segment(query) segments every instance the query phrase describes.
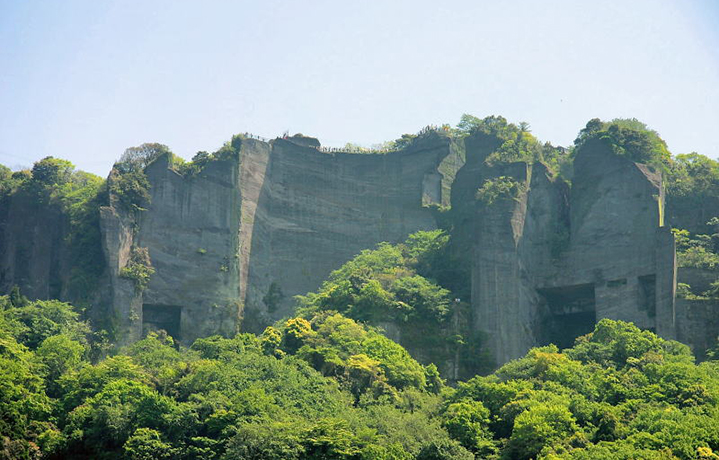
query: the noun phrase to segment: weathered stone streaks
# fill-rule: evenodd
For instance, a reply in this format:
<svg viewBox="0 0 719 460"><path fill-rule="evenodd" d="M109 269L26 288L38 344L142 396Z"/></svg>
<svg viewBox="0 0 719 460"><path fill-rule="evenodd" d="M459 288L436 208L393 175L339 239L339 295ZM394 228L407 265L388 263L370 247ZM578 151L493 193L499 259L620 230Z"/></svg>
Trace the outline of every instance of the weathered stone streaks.
<svg viewBox="0 0 719 460"><path fill-rule="evenodd" d="M270 141L246 137L233 138L231 153L210 161L195 173L180 174L167 156L162 156L146 168L152 198L145 211L132 214L122 210L112 196L100 217L105 270L95 297L94 316L109 316L122 343L138 339L147 329L168 328L183 344L210 334L232 335L238 329L260 332L265 326L293 312L293 296L317 289L324 278L355 255L384 241L399 243L413 232L438 228L437 215L451 224L453 260L457 260L462 302L472 302L471 325L482 334L496 365L524 354L529 347L549 343L567 346L602 318L628 320L662 335L705 347L716 328L705 302L675 302L676 266L673 236L664 221L664 196L661 173L617 155L603 142L589 140L576 155L571 182L557 178L544 164L523 162L487 164L487 157L502 145L498 137L478 132L464 139L428 129L405 149L383 153L324 151L316 139L299 135ZM0 283L5 290L18 283L30 297L74 299L67 289L66 221L63 216L13 196L0 207ZM120 275L136 249L147 249L155 271L145 290ZM500 180L512 187L485 201L476 192L489 182ZM450 212L441 214L434 207L452 204ZM396 328L388 324L385 329L396 335Z"/></svg>

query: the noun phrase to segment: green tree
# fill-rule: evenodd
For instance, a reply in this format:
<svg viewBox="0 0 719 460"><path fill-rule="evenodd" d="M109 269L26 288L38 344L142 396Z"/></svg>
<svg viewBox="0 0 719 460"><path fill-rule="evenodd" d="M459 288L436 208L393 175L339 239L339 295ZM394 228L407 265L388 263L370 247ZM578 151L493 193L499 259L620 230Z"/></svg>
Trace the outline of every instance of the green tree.
<svg viewBox="0 0 719 460"><path fill-rule="evenodd" d="M616 155L625 157L633 161L654 165L663 170L668 170L671 160L671 155L665 143L659 136L657 132L650 129L643 123L635 119L615 119L610 122L603 122L597 119L591 119L575 141L575 153L579 152L592 140L597 140L610 146Z"/></svg>
<svg viewBox="0 0 719 460"><path fill-rule="evenodd" d="M31 349L35 349L46 339L55 335L66 334L68 338L84 345L87 344L87 338L90 332L90 328L88 323L80 320L80 313L70 304L54 300L40 300L30 302L21 307L7 310L5 314L7 319L16 324L16 336L18 341Z"/></svg>
<svg viewBox="0 0 719 460"><path fill-rule="evenodd" d="M118 162L113 166L123 173L142 171L159 157L166 154L171 154L169 148L165 145L157 143L145 143L139 146L126 149Z"/></svg>
<svg viewBox="0 0 719 460"><path fill-rule="evenodd" d="M161 435L158 431L147 428L138 428L130 438L124 443L123 448L125 457L129 460L163 460L176 458L178 451L169 444L162 441Z"/></svg>
<svg viewBox="0 0 719 460"><path fill-rule="evenodd" d="M463 446L477 455L483 457L496 453L496 446L495 446L488 428L490 419L490 413L481 402L475 401L460 401L462 402L453 403L448 406L443 415L443 419L442 423L452 438L460 442Z"/></svg>
<svg viewBox="0 0 719 460"><path fill-rule="evenodd" d="M51 396L57 397L62 394L59 382L61 377L71 371L78 369L82 363L84 355L87 351L86 347L66 334L60 334L48 337L41 343L36 352L37 357L43 365L47 389L47 393Z"/></svg>
<svg viewBox="0 0 719 460"><path fill-rule="evenodd" d="M74 171L74 166L70 161L59 159L49 156L35 163L31 171L33 184L38 188L37 190L51 191L52 188L62 185L70 180Z"/></svg>
<svg viewBox="0 0 719 460"><path fill-rule="evenodd" d="M142 211L149 202L151 198L149 193L150 185L147 177L142 170L135 170L133 169L121 174L116 170L111 171L108 181L108 188L110 193L111 199L116 201L122 209L128 212Z"/></svg>
<svg viewBox="0 0 719 460"><path fill-rule="evenodd" d="M258 421L240 424L234 435L228 442L228 448L222 460L290 460L299 459L304 449L301 444L303 424L299 423L277 421L269 422Z"/></svg>
<svg viewBox="0 0 719 460"><path fill-rule="evenodd" d="M560 405L551 405L539 404L526 410L515 419L513 431L508 443L506 452L510 458L522 460L536 458L545 447L555 447L564 442L578 430L574 418L568 409Z"/></svg>
<svg viewBox="0 0 719 460"><path fill-rule="evenodd" d="M444 440L440 441L432 441L424 446L416 457L416 460L472 460L476 457L461 446L458 442L450 440Z"/></svg>
<svg viewBox="0 0 719 460"><path fill-rule="evenodd" d="M359 447L356 445L355 438L345 421L328 418L319 420L314 426L302 433L302 443L304 448L303 459L312 460L333 460L354 459L359 452Z"/></svg>

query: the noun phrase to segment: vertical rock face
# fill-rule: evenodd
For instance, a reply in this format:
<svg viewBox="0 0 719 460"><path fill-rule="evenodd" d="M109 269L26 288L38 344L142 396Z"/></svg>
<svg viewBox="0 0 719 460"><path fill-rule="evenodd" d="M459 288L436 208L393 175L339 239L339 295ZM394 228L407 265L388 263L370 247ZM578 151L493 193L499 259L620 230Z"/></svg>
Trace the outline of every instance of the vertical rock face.
<svg viewBox="0 0 719 460"><path fill-rule="evenodd" d="M67 220L58 207L38 202L36 198L28 194L20 193L6 198L0 205L0 292L7 292L16 284L23 288L23 293L29 297L42 299L53 298L64 298L68 283L68 259L67 248L64 241L68 228Z"/></svg>
<svg viewBox="0 0 719 460"><path fill-rule="evenodd" d="M235 331L237 319L240 312L239 241L241 198L239 185L241 172L236 161L230 160L211 162L196 175L184 177L169 167L165 157L148 166L146 173L151 186L151 203L147 211L141 213L135 240L136 246L148 249L155 273L143 295L143 307L142 322L150 326L164 326L169 332L172 328L182 341L191 341L198 337L216 333L231 334Z"/></svg>
<svg viewBox="0 0 719 460"><path fill-rule="evenodd" d="M442 202L443 198L441 165L449 157L458 162L447 138L431 135L420 139L406 150L387 154L369 154L325 153L296 139L278 139L273 142L263 184L258 196L256 211L252 219L252 238L249 248L247 289L244 296L246 309L246 328L256 330L274 320L291 313L292 296L316 289L329 274L364 249L370 248L383 241L401 242L412 232L437 228L431 209L423 205Z"/></svg>
<svg viewBox="0 0 719 460"><path fill-rule="evenodd" d="M185 343L213 333L232 334L242 325L243 330L260 331L273 321L291 313L294 296L316 289L329 273L361 251L383 241L402 242L413 231L437 228L431 209L425 205L448 203L448 186L462 161L448 138L431 133L415 141L409 149L389 154L326 153L318 149L319 143L312 138L295 137L265 142L243 138L236 158L210 162L196 175L183 176L173 169L166 156L155 161L145 171L151 186L151 203L134 221L115 208L103 209L102 222L106 257L111 267L112 304L121 335L132 341L148 329L163 328ZM155 272L146 288L140 291L120 275L127 265L133 248L147 248Z"/></svg>
<svg viewBox="0 0 719 460"><path fill-rule="evenodd" d="M216 333L231 334L236 330L238 317L241 312L238 239L240 223L241 202L239 182L241 172L235 159L212 162L195 175L184 177L170 167L167 156L163 156L147 167L145 172L151 185L151 201L147 209L131 217L116 207L103 208L101 218L104 251L108 264L112 294L112 305L120 337L130 342L141 336L144 330L162 328L183 342L190 342L196 338ZM155 272L145 289L139 289L132 281L121 277L121 270L128 266L133 248L147 248Z"/></svg>
<svg viewBox="0 0 719 460"><path fill-rule="evenodd" d="M675 333L674 290L675 273L673 237L661 219L663 196L660 174L653 172L647 167L614 155L608 146L597 142L585 145L574 161L575 172L571 189L550 178L544 166L517 163L482 169L479 182L503 176L512 178L519 186L517 193L488 205L476 204L472 221L472 298L476 327L485 333L496 363L500 364L523 355L530 346L553 343L562 347L571 346L574 338L591 331L597 319L608 318L635 322L640 327L654 330L666 337L673 338ZM486 145L480 140L467 140L467 164L487 155Z"/></svg>
<svg viewBox="0 0 719 460"><path fill-rule="evenodd" d="M142 298L131 281L120 276L121 269L128 265L130 258L134 236L134 223L130 217L112 207L101 207L100 212L100 222L102 237L102 247L107 265L104 290L103 309L96 307L93 315L112 319L108 322L113 325L117 336L124 344L141 339L142 324L140 315L142 311Z"/></svg>
<svg viewBox="0 0 719 460"><path fill-rule="evenodd" d="M485 159L501 145L497 138L480 132L460 141L430 130L403 150L380 155L322 151L317 140L299 135L267 142L245 138L233 140L232 153L210 161L196 173L179 174L165 155L145 168L152 198L145 211L134 213L122 210L110 196L110 206L100 208L100 221L105 267L93 314L112 318L122 342L137 340L149 329L164 329L184 343L215 333L230 335L240 328L255 332L293 311L293 296L315 290L328 275L359 252L383 241L401 242L412 232L437 228L433 206L451 206L452 250L464 276L456 294L472 304L472 325L482 334L496 364L521 356L530 346L551 343L569 347L575 337L590 331L599 318L630 320L665 337L697 341L692 337L710 337L709 307L681 303L676 311L674 238L663 222L663 192L660 173L618 156L600 141L588 141L575 156L572 184L554 178L543 164L516 163L488 165ZM13 195L0 203L0 288L6 291L16 283L32 298L67 298L68 259L66 215ZM147 253L155 271L145 287L125 277L134 255ZM504 181L512 186L490 200L478 199L477 191L490 181Z"/></svg>
<svg viewBox="0 0 719 460"><path fill-rule="evenodd" d="M568 252L558 266L565 273L558 273L556 279L564 285L590 284L594 286L596 319L609 318L635 322L639 327L654 330L669 338L674 337L674 286L675 272L673 239L662 218L663 206L663 192L660 173L651 171L648 167L612 154L610 147L595 140L584 147L575 160L575 173L570 200L570 243Z"/></svg>

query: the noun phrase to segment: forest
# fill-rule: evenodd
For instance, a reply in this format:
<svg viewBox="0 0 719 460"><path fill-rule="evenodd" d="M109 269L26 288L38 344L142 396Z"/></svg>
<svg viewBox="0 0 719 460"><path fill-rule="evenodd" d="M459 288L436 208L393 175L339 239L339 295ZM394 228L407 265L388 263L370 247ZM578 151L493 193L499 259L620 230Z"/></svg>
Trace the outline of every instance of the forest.
<svg viewBox="0 0 719 460"><path fill-rule="evenodd" d="M712 359L697 365L687 346L660 338L629 323L601 320L593 332L578 339L572 348L559 351L555 345L533 349L523 358L509 363L487 376L476 376L453 387L446 385L433 365L421 366L407 351L372 328L335 312L325 311L285 320L258 336L245 333L229 338L215 336L197 340L189 349L178 349L167 334L151 333L145 339L104 357L103 344L71 305L57 301L29 301L17 294L0 298L0 390L2 458L133 459L563 459L712 459L719 448L719 362Z"/></svg>
<svg viewBox="0 0 719 460"><path fill-rule="evenodd" d="M30 170L13 171L0 166L0 202L12 196L59 209L68 219L73 272L70 290L78 302L27 299L17 286L0 298L0 459L351 459L356 460L511 459L719 459L719 345L699 352L708 359L698 363L689 347L621 321L600 320L592 333L578 337L571 348L539 347L495 370L483 354L481 335L471 333L467 274L451 255L451 222L439 230L413 233L401 244L384 243L368 248L333 272L317 290L296 298L296 312L257 334L240 332L231 337L210 336L183 347L162 330L128 346L116 347L111 324L91 323L87 296L100 274L98 208L112 200L132 213L142 213L149 197L144 168L160 155L171 155L181 174L194 175L210 162L233 154L235 138L215 153L199 152L190 163L174 156L164 145L148 144L126 151L107 180L76 170L70 162L50 157L38 161ZM460 138L478 131L491 133L503 142L487 162L543 162L558 179L571 182L573 156L590 138L608 142L615 154L652 166L664 174L667 215L676 239L679 266L719 272L719 162L696 153L671 155L658 134L636 120L590 121L567 150L537 141L526 124L513 125L501 117L477 118L467 114L447 135ZM487 203L516 192L510 180L496 180L478 188L476 198ZM699 291L686 283L677 286L678 297L719 302L719 273L710 289ZM139 254L123 275L142 289L154 272ZM402 340L395 342L385 325L396 324ZM413 141L412 135L404 135L397 149Z"/></svg>

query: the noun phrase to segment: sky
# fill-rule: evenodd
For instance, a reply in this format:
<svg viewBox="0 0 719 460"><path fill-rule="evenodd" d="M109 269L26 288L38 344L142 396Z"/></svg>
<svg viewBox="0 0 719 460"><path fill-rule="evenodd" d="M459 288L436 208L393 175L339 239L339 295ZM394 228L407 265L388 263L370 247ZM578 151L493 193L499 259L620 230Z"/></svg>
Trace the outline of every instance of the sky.
<svg viewBox="0 0 719 460"><path fill-rule="evenodd" d="M48 155L68 159L81 169L105 176L126 148L146 142L166 143L176 154L189 159L199 150L215 151L235 133L248 132L271 138L286 132L317 136L324 146L342 146L348 142L368 146L415 132L429 124L457 123L464 112L478 116L501 115L513 122L527 121L538 139L567 147L589 119L637 118L660 133L674 154L696 152L719 158L719 0L606 0L590 2L571 0L442 0L291 1L75 0L0 0L0 163L18 170Z"/></svg>

